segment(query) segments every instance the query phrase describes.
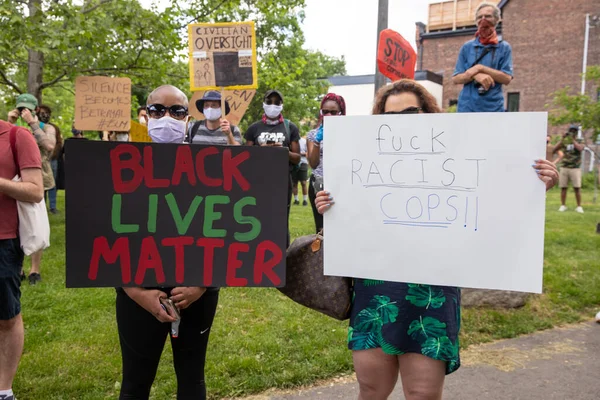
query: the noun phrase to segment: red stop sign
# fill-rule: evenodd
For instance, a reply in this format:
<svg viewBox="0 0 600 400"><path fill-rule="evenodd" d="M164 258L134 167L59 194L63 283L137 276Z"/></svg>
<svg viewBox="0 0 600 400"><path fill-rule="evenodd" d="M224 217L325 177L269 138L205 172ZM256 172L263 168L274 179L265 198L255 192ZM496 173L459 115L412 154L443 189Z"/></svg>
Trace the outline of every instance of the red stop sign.
<svg viewBox="0 0 600 400"><path fill-rule="evenodd" d="M414 79L416 59L416 53L410 44L398 33L390 29L385 29L380 34L377 56L377 62L379 70L383 75L394 81L405 78Z"/></svg>

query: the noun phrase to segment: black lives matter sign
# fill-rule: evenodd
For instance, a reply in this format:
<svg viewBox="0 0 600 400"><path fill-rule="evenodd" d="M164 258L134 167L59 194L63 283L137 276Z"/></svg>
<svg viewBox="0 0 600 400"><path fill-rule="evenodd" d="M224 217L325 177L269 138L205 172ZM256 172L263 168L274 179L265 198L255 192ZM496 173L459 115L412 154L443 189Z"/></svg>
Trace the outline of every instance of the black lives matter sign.
<svg viewBox="0 0 600 400"><path fill-rule="evenodd" d="M287 214L288 152L284 149L233 146L229 147L165 144L118 143L81 141L69 141L66 161L67 171L77 171L67 175L66 207L67 287L174 286L283 286L285 282L285 252L287 228Z"/></svg>

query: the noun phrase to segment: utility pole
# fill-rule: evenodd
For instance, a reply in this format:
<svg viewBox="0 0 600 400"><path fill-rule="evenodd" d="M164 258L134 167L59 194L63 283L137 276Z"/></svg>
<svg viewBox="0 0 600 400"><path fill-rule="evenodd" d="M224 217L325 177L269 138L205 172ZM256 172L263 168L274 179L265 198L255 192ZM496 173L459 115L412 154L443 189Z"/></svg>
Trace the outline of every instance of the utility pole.
<svg viewBox="0 0 600 400"><path fill-rule="evenodd" d="M388 0L379 0L378 13L378 19L376 45L376 55L379 42L379 38L381 31L387 29L388 25ZM385 85L386 79L379 71L376 59L375 72L375 80L374 93L376 94L379 89L384 85Z"/></svg>

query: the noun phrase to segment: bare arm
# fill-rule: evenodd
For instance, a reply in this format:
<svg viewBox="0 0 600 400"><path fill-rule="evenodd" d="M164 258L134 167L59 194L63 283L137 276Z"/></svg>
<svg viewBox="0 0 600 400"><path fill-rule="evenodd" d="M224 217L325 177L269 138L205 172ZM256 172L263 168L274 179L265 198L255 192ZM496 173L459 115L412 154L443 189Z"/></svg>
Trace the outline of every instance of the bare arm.
<svg viewBox="0 0 600 400"><path fill-rule="evenodd" d="M40 168L27 168L20 171L21 178L21 182L15 182L8 179L0 178L0 192L18 201L37 203L43 199L44 192L42 174Z"/></svg>
<svg viewBox="0 0 600 400"><path fill-rule="evenodd" d="M254 146L254 141L252 141L248 140L247 142L246 140L246 145L249 146Z"/></svg>
<svg viewBox="0 0 600 400"><path fill-rule="evenodd" d="M559 150L555 153L559 156L552 162L556 165L563 159L564 155L564 153L560 150Z"/></svg>
<svg viewBox="0 0 600 400"><path fill-rule="evenodd" d="M573 143L576 150L580 151L580 152L584 150L585 148L585 144L574 141Z"/></svg>
<svg viewBox="0 0 600 400"><path fill-rule="evenodd" d="M316 169L318 166L320 162L320 146L317 144L311 141L307 141L308 156L307 158L312 169Z"/></svg>
<svg viewBox="0 0 600 400"><path fill-rule="evenodd" d="M46 125L48 131L44 131L40 126L39 122L36 117L34 117L29 109L23 109L21 116L24 120L30 127L38 145L39 146L49 152L53 151L56 144L56 133L54 129L51 125Z"/></svg>
<svg viewBox="0 0 600 400"><path fill-rule="evenodd" d="M292 164L296 165L300 163L301 159L300 152L300 147L298 142L291 142L290 145L289 156L289 160Z"/></svg>
<svg viewBox="0 0 600 400"><path fill-rule="evenodd" d="M488 75L492 77L492 78L496 82L505 85L507 85L512 81L513 77L503 72L486 66L481 65L477 65L481 68L480 69L479 73L483 73Z"/></svg>
<svg viewBox="0 0 600 400"><path fill-rule="evenodd" d="M472 67L464 73L455 75L452 79L453 84L464 84L468 83L474 79L478 74L485 74L490 76L494 81L504 85L508 85L512 80L511 76L503 72L479 64Z"/></svg>

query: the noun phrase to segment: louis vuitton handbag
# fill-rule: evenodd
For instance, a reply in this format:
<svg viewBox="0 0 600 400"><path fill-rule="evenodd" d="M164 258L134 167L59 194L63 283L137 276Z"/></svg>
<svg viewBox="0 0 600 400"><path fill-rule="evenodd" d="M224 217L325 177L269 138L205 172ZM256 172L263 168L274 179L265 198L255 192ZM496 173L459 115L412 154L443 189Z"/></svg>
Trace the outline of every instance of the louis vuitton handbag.
<svg viewBox="0 0 600 400"><path fill-rule="evenodd" d="M320 234L302 236L295 240L287 250L287 259L286 286L278 289L284 294L294 301L304 306L339 320L349 319L352 295L352 278L329 276L325 276L323 272L323 236L321 230Z"/></svg>

